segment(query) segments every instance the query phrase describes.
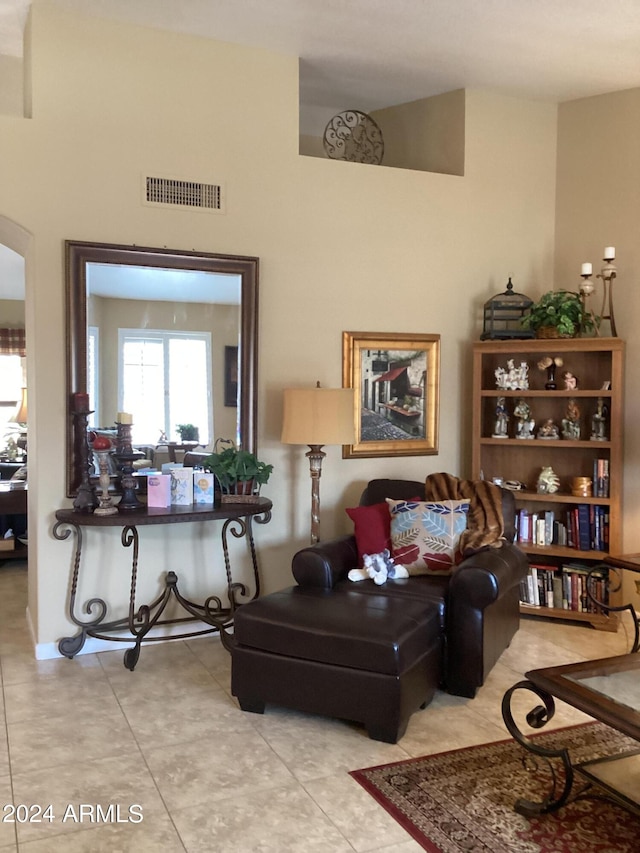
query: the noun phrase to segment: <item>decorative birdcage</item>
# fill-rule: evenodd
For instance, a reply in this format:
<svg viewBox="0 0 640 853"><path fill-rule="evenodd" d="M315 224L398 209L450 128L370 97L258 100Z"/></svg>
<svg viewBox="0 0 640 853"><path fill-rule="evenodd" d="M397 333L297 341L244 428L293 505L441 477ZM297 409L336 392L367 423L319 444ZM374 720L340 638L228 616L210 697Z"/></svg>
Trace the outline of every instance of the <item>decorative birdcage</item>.
<svg viewBox="0 0 640 853"><path fill-rule="evenodd" d="M534 331L522 328L521 321L533 303L531 299L523 294L514 291L512 282L509 276L506 290L486 302L484 306L484 325L481 340L520 339L534 338Z"/></svg>

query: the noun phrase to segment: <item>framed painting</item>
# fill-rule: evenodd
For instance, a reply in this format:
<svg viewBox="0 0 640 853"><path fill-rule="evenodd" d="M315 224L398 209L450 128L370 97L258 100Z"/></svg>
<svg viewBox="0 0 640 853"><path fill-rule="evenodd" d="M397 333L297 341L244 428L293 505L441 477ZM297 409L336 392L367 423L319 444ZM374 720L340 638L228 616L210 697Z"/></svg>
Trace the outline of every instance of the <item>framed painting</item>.
<svg viewBox="0 0 640 853"><path fill-rule="evenodd" d="M438 453L440 355L440 336L431 334L355 332L343 332L343 387L356 388L354 418L356 440L354 444L343 446L343 458L374 457L405 455L429 455Z"/></svg>
<svg viewBox="0 0 640 853"><path fill-rule="evenodd" d="M225 346L224 359L224 405L227 407L237 407L238 387L238 346Z"/></svg>

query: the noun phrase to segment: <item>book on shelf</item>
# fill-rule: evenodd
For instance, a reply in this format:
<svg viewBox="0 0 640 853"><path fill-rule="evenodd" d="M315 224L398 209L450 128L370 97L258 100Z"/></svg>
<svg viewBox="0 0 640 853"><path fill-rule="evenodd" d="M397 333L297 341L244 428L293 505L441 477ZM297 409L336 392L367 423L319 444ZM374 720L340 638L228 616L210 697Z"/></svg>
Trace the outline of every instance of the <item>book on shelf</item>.
<svg viewBox="0 0 640 853"><path fill-rule="evenodd" d="M604 610L599 604L606 606L608 602L608 572L606 568L594 567L576 562L570 562L559 565L530 564L527 576L520 584L520 601L528 606L541 607L587 613L600 613ZM591 595L587 590L588 584Z"/></svg>
<svg viewBox="0 0 640 853"><path fill-rule="evenodd" d="M542 565L538 564L530 564L527 576L524 581L520 586L520 600L524 603L534 606L549 607L554 607L554 575L556 570L555 566Z"/></svg>
<svg viewBox="0 0 640 853"><path fill-rule="evenodd" d="M593 463L594 467L593 474L592 493L594 497L610 498L609 477L609 459L605 458L596 458Z"/></svg>
<svg viewBox="0 0 640 853"><path fill-rule="evenodd" d="M516 534L515 541L520 544L545 547L554 545L571 548L581 551L609 551L609 530L610 516L609 507L596 504L579 504L568 509L559 517L556 511L550 510L531 512L525 509L519 510L516 515Z"/></svg>
<svg viewBox="0 0 640 853"><path fill-rule="evenodd" d="M591 550L592 544L590 516L589 505L581 504L577 508L578 517L577 522L578 543L577 544L578 549L585 551Z"/></svg>

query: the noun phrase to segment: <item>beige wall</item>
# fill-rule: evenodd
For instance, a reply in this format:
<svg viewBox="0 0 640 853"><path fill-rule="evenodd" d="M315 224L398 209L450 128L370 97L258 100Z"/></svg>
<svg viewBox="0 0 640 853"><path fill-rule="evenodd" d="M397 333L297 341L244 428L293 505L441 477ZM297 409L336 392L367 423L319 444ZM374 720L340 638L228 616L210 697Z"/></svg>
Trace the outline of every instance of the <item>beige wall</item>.
<svg viewBox="0 0 640 853"><path fill-rule="evenodd" d="M350 528L343 508L354 503L363 484L373 476L424 476L431 471L469 472L470 344L481 332L481 306L512 277L517 289L536 295L551 284L553 263L556 140L556 107L476 91L466 92L466 160L464 177L339 162L298 156L297 59L169 33L74 18L35 0L32 24L33 119L0 119L0 236L15 222L34 237L27 265L27 328L30 356L30 483L31 613L39 644L47 644L72 631L65 613L72 543L55 541L51 534L54 510L64 504L65 360L63 241L73 239L254 255L260 257L259 442L261 456L276 467L265 492L275 502L272 522L256 530L266 591L290 583L290 556L309 539L310 481L304 449L280 445L282 388L294 385L341 385L341 331L426 332L443 336L439 456L342 460L339 447L329 447L321 481L323 539ZM139 601L150 600L167 569L177 567L184 591L196 597L222 590L224 573L220 558L212 570L207 559L216 541L212 525L173 525L142 530ZM151 169L164 174L226 183L227 215L150 208L140 203L140 175ZM79 600L100 594L122 615L128 603L127 559L112 531L88 531Z"/></svg>
<svg viewBox="0 0 640 853"><path fill-rule="evenodd" d="M25 319L25 305L23 300L12 300L0 299L0 327L13 328L19 328L24 327Z"/></svg>
<svg viewBox="0 0 640 853"><path fill-rule="evenodd" d="M23 115L23 60L17 57L4 55L0 55L0 115L19 117Z"/></svg>
<svg viewBox="0 0 640 853"><path fill-rule="evenodd" d="M640 344L636 323L640 313L640 244L638 240L638 224L640 218L640 88L562 104L559 111L556 258L556 283L577 290L582 262L592 262L595 275L602 268L602 248L612 245L616 246L618 276L613 286L613 300L617 334L627 342L625 399L624 506L623 549L627 553L640 551L640 435L637 426L640 421ZM601 282L597 280L597 287L593 299L596 312L601 312L603 291ZM627 578L630 590L632 578Z"/></svg>
<svg viewBox="0 0 640 853"><path fill-rule="evenodd" d="M372 116L380 127L384 141L384 163L391 166L456 175L464 175L465 135L465 90L458 90L451 92L391 107L373 112Z"/></svg>

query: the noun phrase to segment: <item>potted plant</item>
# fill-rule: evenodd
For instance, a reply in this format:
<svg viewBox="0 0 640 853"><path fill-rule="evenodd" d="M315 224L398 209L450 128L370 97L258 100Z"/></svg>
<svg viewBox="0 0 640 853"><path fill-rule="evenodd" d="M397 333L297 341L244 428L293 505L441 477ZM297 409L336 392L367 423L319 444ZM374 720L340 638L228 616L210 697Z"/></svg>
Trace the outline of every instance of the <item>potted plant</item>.
<svg viewBox="0 0 640 853"><path fill-rule="evenodd" d="M180 436L181 440L184 442L193 441L197 442L199 439L199 428L191 423L181 424L176 425L176 430Z"/></svg>
<svg viewBox="0 0 640 853"><path fill-rule="evenodd" d="M216 476L220 484L223 500L240 500L247 501L249 497L258 496L262 485L267 483L273 469L273 465L262 462L252 452L234 447L228 447L220 452L211 454L203 460L203 467Z"/></svg>
<svg viewBox="0 0 640 853"><path fill-rule="evenodd" d="M579 294L571 291L560 290L547 292L535 303L531 307L529 311L521 321L523 328L534 330L538 338L575 337L581 332L588 332L594 329L593 317L585 311L583 302Z"/></svg>

